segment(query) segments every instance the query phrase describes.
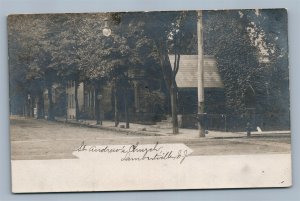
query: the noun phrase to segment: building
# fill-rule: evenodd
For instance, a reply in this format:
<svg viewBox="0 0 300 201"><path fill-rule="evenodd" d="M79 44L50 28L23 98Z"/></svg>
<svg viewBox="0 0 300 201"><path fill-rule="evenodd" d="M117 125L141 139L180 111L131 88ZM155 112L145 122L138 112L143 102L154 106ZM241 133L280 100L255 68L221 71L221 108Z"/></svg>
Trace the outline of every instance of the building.
<svg viewBox="0 0 300 201"><path fill-rule="evenodd" d="M197 89L198 85L198 55L181 55L179 63L179 70L176 76L176 81L178 89L178 112L182 117L182 123L183 127L193 127L197 124L196 120L195 115L198 111L197 107L198 103ZM204 83L205 113L209 114L211 118L214 114L224 114L225 110L225 106L224 85L218 70L216 61L213 56L204 55ZM175 55L169 55L170 61L172 65L174 65ZM218 123L214 124L218 126Z"/></svg>
<svg viewBox="0 0 300 201"><path fill-rule="evenodd" d="M124 120L125 109L124 100L125 90L126 92L128 112L130 121L133 122L148 124L153 124L167 117L168 112L165 105L170 103L166 97L166 90L164 87L164 81L160 72L152 69L154 68L129 68L127 78L128 86L120 86L117 96L119 116L120 121ZM195 125L195 114L197 114L197 88L198 84L197 69L197 55L181 55L179 63L180 67L176 77L178 89L178 112L182 117L184 127L189 127ZM96 115L95 110L98 97L100 100L100 113L102 119L110 120L114 120L114 96L113 87L110 82L99 86L100 94L96 94L95 85L89 82L81 82L78 88L78 101L80 118L87 119L95 119ZM216 62L213 56L204 56L204 76L205 98L205 112L212 114L217 114L224 113L225 104L224 93L224 86L217 68ZM76 119L75 90L75 85L74 81L69 81L66 90L68 110L67 109L68 118L72 119ZM174 64L174 55L169 55L170 63Z"/></svg>
<svg viewBox="0 0 300 201"><path fill-rule="evenodd" d="M125 109L124 100L126 91L127 104L130 122L148 123L152 124L161 119L164 112L163 108L165 103L165 98L162 85L163 81L160 75L155 75L142 68L138 69L130 68L126 76L126 84L122 83L118 88L117 95L117 108L119 112L119 119L122 121L125 117ZM80 118L87 119L96 119L96 104L99 104L100 111L101 119L112 120L114 119L114 109L115 111L114 103L116 99L114 97L114 86L110 82L99 84L97 86L99 89L99 94L96 94L96 85L93 83L87 81L80 83L78 90L78 101ZM67 113L69 119L76 119L75 90L75 86L74 81L68 81L66 92L68 105ZM97 99L99 99L100 104L97 100Z"/></svg>
<svg viewBox="0 0 300 201"><path fill-rule="evenodd" d="M75 119L76 117L76 112L75 95L75 81L69 81L67 82L66 91L67 111L67 118L71 119ZM81 111L83 110L84 102L83 98L84 94L84 84L82 83L80 83L78 89L78 96L77 94L79 109Z"/></svg>

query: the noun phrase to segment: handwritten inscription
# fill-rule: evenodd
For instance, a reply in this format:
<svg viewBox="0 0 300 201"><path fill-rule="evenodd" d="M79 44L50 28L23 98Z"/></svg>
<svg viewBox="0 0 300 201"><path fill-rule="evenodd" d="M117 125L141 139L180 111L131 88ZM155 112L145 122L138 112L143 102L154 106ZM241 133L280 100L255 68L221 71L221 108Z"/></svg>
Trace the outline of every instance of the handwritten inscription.
<svg viewBox="0 0 300 201"><path fill-rule="evenodd" d="M192 153L192 150L187 147L183 144L159 144L158 142L155 144L144 144L142 145L138 143L133 145L88 145L82 142L80 146L74 152L80 153L97 154L113 154L119 156L119 159L124 162L143 161L153 161L174 160L178 160L181 165L187 157Z"/></svg>

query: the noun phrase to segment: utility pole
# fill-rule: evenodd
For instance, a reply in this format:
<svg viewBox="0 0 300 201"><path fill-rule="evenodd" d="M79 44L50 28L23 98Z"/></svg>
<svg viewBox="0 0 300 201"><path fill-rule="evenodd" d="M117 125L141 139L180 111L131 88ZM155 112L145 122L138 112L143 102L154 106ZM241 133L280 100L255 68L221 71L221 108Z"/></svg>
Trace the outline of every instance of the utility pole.
<svg viewBox="0 0 300 201"><path fill-rule="evenodd" d="M204 116L204 69L203 50L203 20L202 11L200 10L198 11L197 12L197 26L198 46L198 120L199 136L201 137L205 137L205 133Z"/></svg>

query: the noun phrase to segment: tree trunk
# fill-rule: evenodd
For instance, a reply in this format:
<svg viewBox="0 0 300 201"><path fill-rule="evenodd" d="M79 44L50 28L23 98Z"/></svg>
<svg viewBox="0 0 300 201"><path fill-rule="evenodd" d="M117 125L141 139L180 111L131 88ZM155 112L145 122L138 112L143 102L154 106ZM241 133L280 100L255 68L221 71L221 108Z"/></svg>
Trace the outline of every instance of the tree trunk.
<svg viewBox="0 0 300 201"><path fill-rule="evenodd" d="M173 81L170 89L171 104L172 118L173 134L178 134L179 132L178 124L177 111L177 87L176 87L174 82Z"/></svg>
<svg viewBox="0 0 300 201"><path fill-rule="evenodd" d="M175 58L175 65L173 70L172 68L168 55L167 46L167 44L162 40L156 42L157 49L159 54L161 70L162 70L163 78L165 82L167 88L169 92L169 103L171 103L171 110L172 120L173 134L178 134L179 132L178 126L177 109L177 90L176 81L175 79L179 66L179 58L176 60ZM177 70L175 70L174 71L175 67L177 67Z"/></svg>
<svg viewBox="0 0 300 201"><path fill-rule="evenodd" d="M27 100L23 101L23 107L22 108L23 116L26 117L26 101Z"/></svg>
<svg viewBox="0 0 300 201"><path fill-rule="evenodd" d="M31 112L30 116L34 118L34 110L35 100L35 96L32 96L31 98L30 105L31 103L30 108L30 114Z"/></svg>
<svg viewBox="0 0 300 201"><path fill-rule="evenodd" d="M30 107L31 109L30 103L30 99L29 101L28 96L27 94L26 101L26 105L25 109L26 113L26 117L30 117Z"/></svg>
<svg viewBox="0 0 300 201"><path fill-rule="evenodd" d="M45 114L44 113L44 102L43 91L42 91L38 93L37 109L37 119L44 119Z"/></svg>
<svg viewBox="0 0 300 201"><path fill-rule="evenodd" d="M76 121L80 120L79 119L80 114L79 107L78 98L78 94L79 82L76 78L75 83L75 95L74 93L75 99L75 111Z"/></svg>
<svg viewBox="0 0 300 201"><path fill-rule="evenodd" d="M54 119L53 103L52 96L52 84L50 84L47 86L48 94L48 119L49 121L53 121Z"/></svg>
<svg viewBox="0 0 300 201"><path fill-rule="evenodd" d="M65 120L67 123L68 119L68 94L67 92L68 88L68 84L67 86L68 81L64 81L63 83L65 91L64 94L64 99L65 103L64 101L65 110L64 113L65 111Z"/></svg>
<svg viewBox="0 0 300 201"><path fill-rule="evenodd" d="M99 83L97 82L96 81L95 88L95 108L94 106L95 110L96 122L97 125L101 125L100 116L100 100L98 96L100 95Z"/></svg>
<svg viewBox="0 0 300 201"><path fill-rule="evenodd" d="M127 94L127 87L125 87L124 94L124 102L125 116L126 128L129 128L129 122L128 113L128 109Z"/></svg>
<svg viewBox="0 0 300 201"><path fill-rule="evenodd" d="M117 88L115 83L114 90L114 114L115 112L114 116L115 122L115 126L116 128L119 124L119 120L118 115L119 117L118 106L118 102L117 98L118 100L117 93Z"/></svg>

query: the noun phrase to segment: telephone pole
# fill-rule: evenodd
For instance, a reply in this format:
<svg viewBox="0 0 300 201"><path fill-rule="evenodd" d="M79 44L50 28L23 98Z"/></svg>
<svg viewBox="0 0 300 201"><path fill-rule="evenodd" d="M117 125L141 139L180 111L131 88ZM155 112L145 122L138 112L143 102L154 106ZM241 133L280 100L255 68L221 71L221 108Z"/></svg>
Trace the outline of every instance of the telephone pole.
<svg viewBox="0 0 300 201"><path fill-rule="evenodd" d="M198 11L197 12L197 27L198 47L198 120L199 136L201 137L205 137L205 133L204 116L204 69L203 50L203 19L202 12L204 12L200 10Z"/></svg>

